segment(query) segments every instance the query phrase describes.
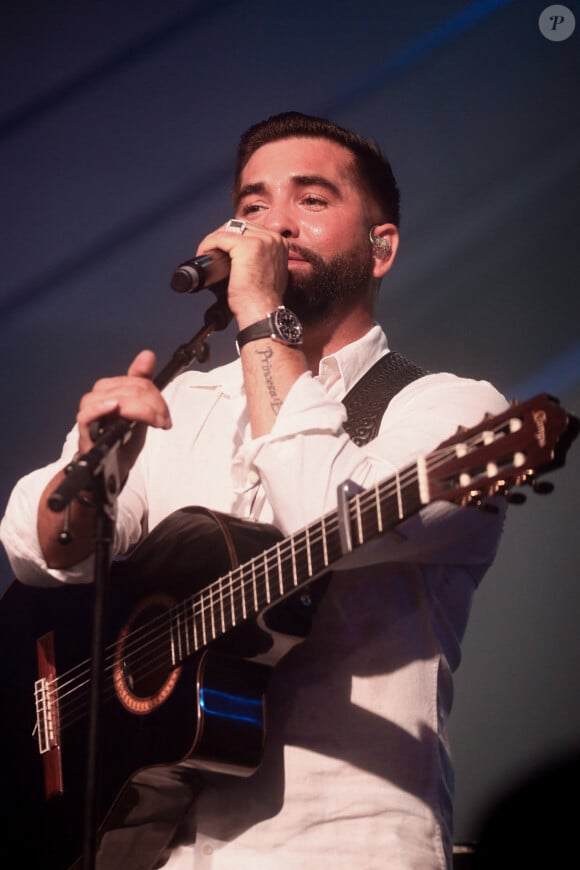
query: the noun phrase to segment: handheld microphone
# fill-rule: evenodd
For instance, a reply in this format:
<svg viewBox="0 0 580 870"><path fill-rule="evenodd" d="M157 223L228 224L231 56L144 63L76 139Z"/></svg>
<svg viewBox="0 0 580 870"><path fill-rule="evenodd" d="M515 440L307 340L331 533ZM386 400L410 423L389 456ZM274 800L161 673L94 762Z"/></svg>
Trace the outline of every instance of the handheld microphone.
<svg viewBox="0 0 580 870"><path fill-rule="evenodd" d="M229 276L231 264L231 259L225 252L216 249L186 261L178 266L172 276L170 283L171 288L179 293L194 293L200 290L218 283Z"/></svg>

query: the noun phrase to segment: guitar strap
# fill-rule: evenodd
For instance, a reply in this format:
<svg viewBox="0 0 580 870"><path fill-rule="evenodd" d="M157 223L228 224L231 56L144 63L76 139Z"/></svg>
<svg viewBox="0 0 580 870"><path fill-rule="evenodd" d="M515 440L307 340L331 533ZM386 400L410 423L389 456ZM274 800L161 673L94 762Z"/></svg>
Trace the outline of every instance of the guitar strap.
<svg viewBox="0 0 580 870"><path fill-rule="evenodd" d="M384 413L391 399L402 389L413 381L429 373L397 352L390 352L378 360L357 382L343 399L348 415L344 428L351 438L358 446L362 446L377 436Z"/></svg>

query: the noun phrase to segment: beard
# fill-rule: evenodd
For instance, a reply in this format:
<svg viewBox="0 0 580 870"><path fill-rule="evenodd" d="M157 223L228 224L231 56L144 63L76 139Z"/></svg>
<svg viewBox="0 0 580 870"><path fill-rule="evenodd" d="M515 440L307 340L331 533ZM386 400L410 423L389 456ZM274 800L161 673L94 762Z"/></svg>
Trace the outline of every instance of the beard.
<svg viewBox="0 0 580 870"><path fill-rule="evenodd" d="M349 309L356 300L367 296L372 276L373 258L370 246L366 241L327 261L314 252L295 244L290 244L290 249L311 265L311 269L307 275L289 272L287 286L283 301L299 318L303 324L312 325L319 324L332 315Z"/></svg>

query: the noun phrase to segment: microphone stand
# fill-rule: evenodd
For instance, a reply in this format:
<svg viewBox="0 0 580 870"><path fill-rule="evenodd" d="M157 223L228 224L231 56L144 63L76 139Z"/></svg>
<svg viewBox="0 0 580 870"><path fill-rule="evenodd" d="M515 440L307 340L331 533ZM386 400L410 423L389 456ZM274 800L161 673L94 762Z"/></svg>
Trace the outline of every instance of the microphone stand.
<svg viewBox="0 0 580 870"><path fill-rule="evenodd" d="M129 439L135 423L120 417L111 421L104 418L98 426L93 447L67 466L65 478L49 497L48 504L53 512L62 512L83 491L90 490L96 507L95 530L94 593L88 719L88 746L83 831L82 870L94 870L97 846L98 786L100 722L100 714L104 674L104 635L107 583L111 561L116 499L120 491L120 481L117 457L118 448ZM152 381L160 391L195 360L203 364L209 357L207 338L214 332L226 329L233 316L227 305L226 284L222 283L211 288L218 299L205 313L203 326L190 340L177 348L170 360Z"/></svg>

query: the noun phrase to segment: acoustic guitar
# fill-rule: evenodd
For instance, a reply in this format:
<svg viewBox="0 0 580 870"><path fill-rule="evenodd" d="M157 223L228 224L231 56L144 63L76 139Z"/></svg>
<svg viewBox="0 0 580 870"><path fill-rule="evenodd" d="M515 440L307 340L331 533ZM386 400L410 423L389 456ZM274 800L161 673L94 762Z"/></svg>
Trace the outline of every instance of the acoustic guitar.
<svg viewBox="0 0 580 870"><path fill-rule="evenodd" d="M557 401L544 393L456 435L382 483L360 492L348 482L339 488L337 509L295 534L285 538L274 527L252 523L197 507L185 507L162 521L127 560L113 564L108 592L106 644L101 734L103 757L97 812L99 823L137 771L153 766L171 767L181 764L236 775L250 775L260 764L266 733L266 696L269 676L276 663L307 634L330 571L349 552L382 535L433 501L444 500L476 509L490 496L519 497L513 489L530 483L539 493L550 488L538 477L564 464L567 449L578 431L578 420L560 407ZM6 590L0 605L0 643L3 651L1 784L4 803L0 844L4 866L64 870L79 856L81 847L87 741L92 601L92 585L65 585L61 588L31 588L16 581Z"/></svg>

